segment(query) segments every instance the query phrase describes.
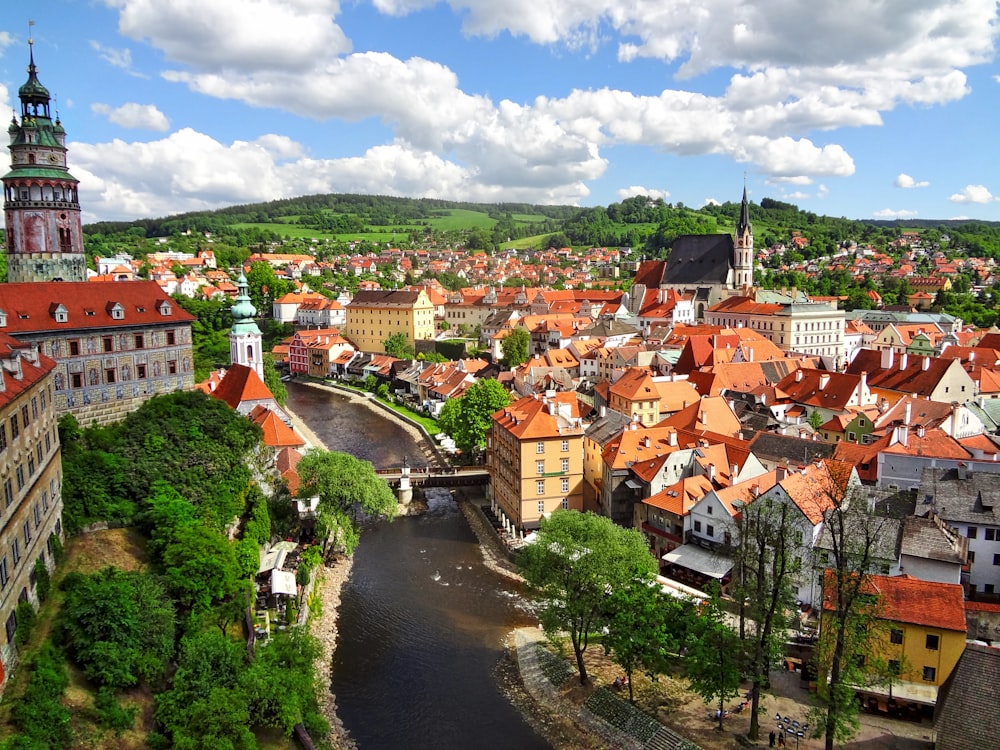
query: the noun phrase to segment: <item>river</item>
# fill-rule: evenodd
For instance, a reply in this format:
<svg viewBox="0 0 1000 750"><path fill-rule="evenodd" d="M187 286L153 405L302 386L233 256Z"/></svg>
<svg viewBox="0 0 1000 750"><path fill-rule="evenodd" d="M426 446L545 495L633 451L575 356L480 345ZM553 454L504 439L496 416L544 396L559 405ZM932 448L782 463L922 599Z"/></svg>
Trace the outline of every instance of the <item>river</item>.
<svg viewBox="0 0 1000 750"><path fill-rule="evenodd" d="M540 750L551 747L525 721L500 690L493 673L502 652L502 638L515 627L535 623L512 583L485 567L477 541L447 490L430 490L427 514L374 524L364 530L338 612L338 640L331 677L341 719L360 750L403 748L415 750ZM399 465L404 457L423 453L407 432L387 418L338 394L289 382L289 406L331 450L345 451L381 466Z"/></svg>

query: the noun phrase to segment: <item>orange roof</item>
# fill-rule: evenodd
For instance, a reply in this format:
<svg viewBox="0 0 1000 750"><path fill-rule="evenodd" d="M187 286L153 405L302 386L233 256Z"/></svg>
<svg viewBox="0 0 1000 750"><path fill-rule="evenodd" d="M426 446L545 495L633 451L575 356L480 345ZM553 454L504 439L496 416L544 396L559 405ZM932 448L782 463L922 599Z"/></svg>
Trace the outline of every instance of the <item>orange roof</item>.
<svg viewBox="0 0 1000 750"><path fill-rule="evenodd" d="M687 515L695 503L715 488L705 475L694 475L667 487L642 502L647 505L665 510L679 516Z"/></svg>
<svg viewBox="0 0 1000 750"><path fill-rule="evenodd" d="M43 378L55 368L56 362L39 351L37 347L27 344L23 344L6 333L0 332L0 358L7 360L19 358L20 373L18 377L13 373L4 373L2 378L3 388L0 392L0 405L5 406L15 401L22 393L38 384Z"/></svg>
<svg viewBox="0 0 1000 750"><path fill-rule="evenodd" d="M575 436L582 436L583 432L579 402L574 392L557 392L552 397L540 398L528 395L492 414L493 427L508 431L520 440L525 440Z"/></svg>
<svg viewBox="0 0 1000 750"><path fill-rule="evenodd" d="M966 633L965 605L962 585L926 581L904 574L899 576L867 575L862 590L879 597L877 616L886 620ZM825 577L823 609L831 612L835 607L836 579L834 571L826 570Z"/></svg>
<svg viewBox="0 0 1000 750"><path fill-rule="evenodd" d="M235 409L243 402L273 399L273 395L258 375L254 369L240 364L234 364L226 372L222 380L211 395L216 398L224 401Z"/></svg>
<svg viewBox="0 0 1000 750"><path fill-rule="evenodd" d="M263 436L263 442L272 448L305 446L305 442L294 430L283 422L273 411L262 405L256 405L247 417L262 428Z"/></svg>

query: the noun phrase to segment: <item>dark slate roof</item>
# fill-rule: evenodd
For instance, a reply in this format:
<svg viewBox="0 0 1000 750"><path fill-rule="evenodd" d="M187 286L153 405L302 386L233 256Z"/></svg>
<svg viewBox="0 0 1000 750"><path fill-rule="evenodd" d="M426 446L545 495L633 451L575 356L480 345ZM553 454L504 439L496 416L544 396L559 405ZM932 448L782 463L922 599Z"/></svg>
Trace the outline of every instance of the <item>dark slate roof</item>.
<svg viewBox="0 0 1000 750"><path fill-rule="evenodd" d="M611 409L606 409L605 416L600 417L587 427L586 436L602 447L624 430L631 421L629 417Z"/></svg>
<svg viewBox="0 0 1000 750"><path fill-rule="evenodd" d="M930 503L939 515L947 522L991 526L1000 526L1000 483L996 474L967 470L963 472L967 478L960 478L958 469L943 469L925 468L922 474L918 500L918 511L930 498Z"/></svg>
<svg viewBox="0 0 1000 750"><path fill-rule="evenodd" d="M960 535L957 530L944 523L938 516L920 517L911 516L904 520L899 545L900 554L961 565L967 563L968 539Z"/></svg>
<svg viewBox="0 0 1000 750"><path fill-rule="evenodd" d="M997 728L1000 724L1000 650L976 643L967 643L964 651L952 672L940 689L935 710L936 750L982 750L997 746Z"/></svg>
<svg viewBox="0 0 1000 750"><path fill-rule="evenodd" d="M679 237L674 241L670 254L667 259L667 266L664 275L664 284L725 284L733 267L734 249L734 240L730 234L714 234L712 235L687 235Z"/></svg>
<svg viewBox="0 0 1000 750"><path fill-rule="evenodd" d="M750 449L761 460L779 461L786 458L790 466L803 465L818 459L833 457L836 444L771 433L758 433L750 443Z"/></svg>

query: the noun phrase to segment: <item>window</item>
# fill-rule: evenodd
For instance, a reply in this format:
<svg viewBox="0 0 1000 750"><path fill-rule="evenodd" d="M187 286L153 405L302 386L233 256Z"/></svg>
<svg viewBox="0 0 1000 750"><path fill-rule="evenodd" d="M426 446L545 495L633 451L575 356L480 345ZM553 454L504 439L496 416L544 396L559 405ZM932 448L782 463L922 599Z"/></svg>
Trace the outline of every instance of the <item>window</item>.
<svg viewBox="0 0 1000 750"><path fill-rule="evenodd" d="M977 539L977 527L973 526L969 526L967 530L967 539Z"/></svg>
<svg viewBox="0 0 1000 750"><path fill-rule="evenodd" d="M928 666L924 666L923 669L923 680L930 682L935 682L936 678L936 668Z"/></svg>
<svg viewBox="0 0 1000 750"><path fill-rule="evenodd" d="M569 492L569 479L564 477L561 481L561 492Z"/></svg>
<svg viewBox="0 0 1000 750"><path fill-rule="evenodd" d="M10 577L9 575L8 560L5 554L0 562L0 587L5 587L8 582Z"/></svg>
<svg viewBox="0 0 1000 750"><path fill-rule="evenodd" d="M968 554L968 561L970 564L975 562L975 552L973 551L969 551Z"/></svg>
<svg viewBox="0 0 1000 750"><path fill-rule="evenodd" d="M26 549L28 549L32 539L32 535L31 524L29 520L26 520L23 524L23 535Z"/></svg>
<svg viewBox="0 0 1000 750"><path fill-rule="evenodd" d="M561 443L561 451L564 452L568 452L569 450L569 441L564 439Z"/></svg>
<svg viewBox="0 0 1000 750"><path fill-rule="evenodd" d="M34 475L35 469L35 459L33 455L29 455L28 462L28 476L30 477Z"/></svg>
<svg viewBox="0 0 1000 750"><path fill-rule="evenodd" d="M901 666L899 660L888 660L888 670L890 675L897 676L900 674L900 670Z"/></svg>
<svg viewBox="0 0 1000 750"><path fill-rule="evenodd" d="M113 336L103 336L102 341L103 351L106 353L113 352Z"/></svg>
<svg viewBox="0 0 1000 750"><path fill-rule="evenodd" d="M42 494L42 506L43 512L47 513L49 509L49 495L46 489Z"/></svg>
<svg viewBox="0 0 1000 750"><path fill-rule="evenodd" d="M36 397L33 397L31 401L32 417L33 419L37 419L39 414L38 405L38 401Z"/></svg>
<svg viewBox="0 0 1000 750"><path fill-rule="evenodd" d="M24 484L24 474L22 465L18 465L16 468L16 478L19 492L23 488Z"/></svg>
<svg viewBox="0 0 1000 750"><path fill-rule="evenodd" d="M715 537L714 529L713 525L710 524L706 526L706 534L711 537Z"/></svg>
<svg viewBox="0 0 1000 750"><path fill-rule="evenodd" d="M544 460L540 460L536 462L536 474L544 474Z"/></svg>
<svg viewBox="0 0 1000 750"><path fill-rule="evenodd" d="M540 515L545 513L545 505L544 501L538 501L537 506L537 511Z"/></svg>
<svg viewBox="0 0 1000 750"><path fill-rule="evenodd" d="M168 346L172 346L176 344L176 335L174 330L170 330L166 332L166 342Z"/></svg>
<svg viewBox="0 0 1000 750"><path fill-rule="evenodd" d="M995 566L1000 565L1000 554L994 554L993 557L993 565Z"/></svg>
<svg viewBox="0 0 1000 750"><path fill-rule="evenodd" d="M18 539L14 539L11 546L12 553L12 557L14 566L17 566L20 560L20 544Z"/></svg>
<svg viewBox="0 0 1000 750"><path fill-rule="evenodd" d="M105 370L106 383L112 384L116 382L116 371L113 367Z"/></svg>
<svg viewBox="0 0 1000 750"><path fill-rule="evenodd" d="M6 425L0 422L0 451L4 451L7 446L7 438Z"/></svg>
<svg viewBox="0 0 1000 750"><path fill-rule="evenodd" d="M14 499L12 486L11 481L8 477L4 481L4 487L5 499L6 507L9 508L12 504Z"/></svg>
<svg viewBox="0 0 1000 750"><path fill-rule="evenodd" d="M80 344L79 340L70 340L68 343L69 351L70 356L78 356L80 353Z"/></svg>
<svg viewBox="0 0 1000 750"><path fill-rule="evenodd" d="M141 333L134 335L134 349L144 349L144 335Z"/></svg>
<svg viewBox="0 0 1000 750"><path fill-rule="evenodd" d="M30 423L28 407L29 406L25 405L21 409L21 421L24 428L28 427Z"/></svg>
<svg viewBox="0 0 1000 750"><path fill-rule="evenodd" d="M984 593L988 594L992 594L995 593L995 585L993 584L985 584L984 587Z"/></svg>
<svg viewBox="0 0 1000 750"><path fill-rule="evenodd" d="M177 374L177 364L176 360L170 360L166 362L167 366L167 370L168 374Z"/></svg>
<svg viewBox="0 0 1000 750"><path fill-rule="evenodd" d="M545 451L545 446L544 442L540 442L542 441L536 443L536 454L543 454Z"/></svg>
<svg viewBox="0 0 1000 750"><path fill-rule="evenodd" d="M701 531L701 521L694 521L694 531L700 533Z"/></svg>
<svg viewBox="0 0 1000 750"><path fill-rule="evenodd" d="M569 510L569 503L568 498L564 497L561 502L561 508L565 510Z"/></svg>
<svg viewBox="0 0 1000 750"><path fill-rule="evenodd" d="M939 644L939 636L934 634L927 634L925 641L925 648L928 650L938 650Z"/></svg>
<svg viewBox="0 0 1000 750"><path fill-rule="evenodd" d="M903 644L903 631L900 629L892 629L890 633L890 639L891 643L896 644Z"/></svg>
<svg viewBox="0 0 1000 750"><path fill-rule="evenodd" d="M17 439L19 435L19 419L17 413L15 413L10 417L11 437L12 440Z"/></svg>
<svg viewBox="0 0 1000 750"><path fill-rule="evenodd" d="M136 364L136 375L138 379L144 379L147 377L146 364Z"/></svg>
<svg viewBox="0 0 1000 750"><path fill-rule="evenodd" d="M544 480L538 480L536 483L536 494L541 495L545 495L545 484Z"/></svg>
<svg viewBox="0 0 1000 750"><path fill-rule="evenodd" d="M993 541L996 539L996 529L989 528L984 530L986 540Z"/></svg>
<svg viewBox="0 0 1000 750"><path fill-rule="evenodd" d="M82 373L76 372L70 374L71 384L71 388L77 389L82 387Z"/></svg>
<svg viewBox="0 0 1000 750"><path fill-rule="evenodd" d="M37 529L41 522L41 509L37 501L33 506L33 513L35 528Z"/></svg>
<svg viewBox="0 0 1000 750"><path fill-rule="evenodd" d="M713 515L713 508L710 504L706 508L706 513L709 515Z"/></svg>
<svg viewBox="0 0 1000 750"><path fill-rule="evenodd" d="M561 471L566 472L570 471L569 470L569 459L564 457L561 461Z"/></svg>
<svg viewBox="0 0 1000 750"><path fill-rule="evenodd" d="M12 611L6 621L6 632L8 643L13 644L17 626L16 611Z"/></svg>

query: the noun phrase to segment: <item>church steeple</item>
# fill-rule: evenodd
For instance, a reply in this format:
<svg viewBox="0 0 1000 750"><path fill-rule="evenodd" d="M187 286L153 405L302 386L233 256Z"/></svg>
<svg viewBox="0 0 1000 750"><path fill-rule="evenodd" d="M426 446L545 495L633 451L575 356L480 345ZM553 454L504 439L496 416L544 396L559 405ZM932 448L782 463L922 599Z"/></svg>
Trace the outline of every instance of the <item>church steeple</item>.
<svg viewBox="0 0 1000 750"><path fill-rule="evenodd" d="M749 207L746 184L744 185L740 215L736 226L734 268L734 285L738 288L753 288L753 237L749 214Z"/></svg>
<svg viewBox="0 0 1000 750"><path fill-rule="evenodd" d="M7 238L8 282L64 280L86 281L86 266L82 235L81 213L78 198L78 180L69 173L67 166L66 134L57 114L54 121L50 115L50 92L39 80L33 54L33 40L29 39L28 80L17 90L21 105L20 123L15 114L8 129L11 170L2 177Z"/></svg>
<svg viewBox="0 0 1000 750"><path fill-rule="evenodd" d="M233 364L240 364L252 368L263 381L262 340L261 332L254 321L257 311L248 294L248 282L242 271L237 283L238 294L235 303L231 309L233 324L230 335L231 360Z"/></svg>

